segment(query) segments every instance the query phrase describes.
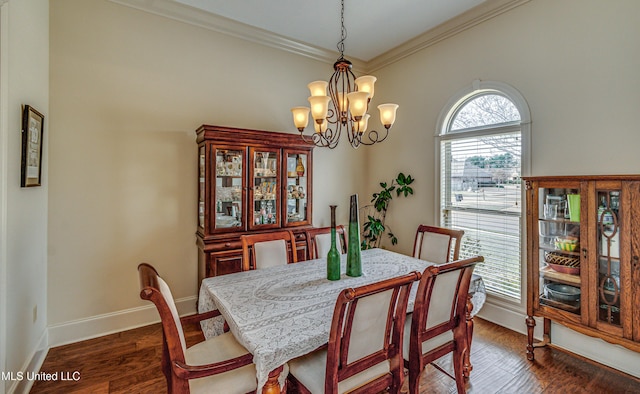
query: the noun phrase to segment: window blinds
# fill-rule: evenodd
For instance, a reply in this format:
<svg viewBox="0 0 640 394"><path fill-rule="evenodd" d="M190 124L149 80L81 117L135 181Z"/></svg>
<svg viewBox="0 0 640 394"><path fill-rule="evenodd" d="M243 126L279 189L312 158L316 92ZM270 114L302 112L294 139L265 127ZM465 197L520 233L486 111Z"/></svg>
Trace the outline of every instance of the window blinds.
<svg viewBox="0 0 640 394"><path fill-rule="evenodd" d="M520 177L521 173L521 141L519 128L510 127L508 132L499 128L488 132L452 133L441 140L441 196L440 200L441 222L443 226L465 230L459 257L465 258L477 255L484 255L484 263L477 265L475 272L482 276L488 291L520 301L521 293L521 239L520 235L521 203Z"/></svg>

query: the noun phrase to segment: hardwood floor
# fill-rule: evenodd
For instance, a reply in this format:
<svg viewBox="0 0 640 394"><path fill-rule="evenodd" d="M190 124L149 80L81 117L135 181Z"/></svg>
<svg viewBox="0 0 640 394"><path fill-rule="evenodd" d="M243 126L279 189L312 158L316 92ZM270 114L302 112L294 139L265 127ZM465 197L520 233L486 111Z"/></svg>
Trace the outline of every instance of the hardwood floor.
<svg viewBox="0 0 640 394"><path fill-rule="evenodd" d="M476 319L471 358L474 367L467 385L467 393L498 393L502 394L523 393L640 393L640 380L549 347L535 349L536 361L528 362L525 353L526 337L522 335L480 319ZM157 324L141 328L51 349L48 354L40 372L57 373L59 377L67 374L72 380L37 381L30 393L166 393L165 379L160 370L161 344L161 327ZM455 382L432 366L427 366L421 380L421 393L456 393ZM185 329L188 346L201 341L203 337L199 327L194 325ZM450 365L450 359L444 358L438 363L446 368ZM72 379L79 376L77 382Z"/></svg>

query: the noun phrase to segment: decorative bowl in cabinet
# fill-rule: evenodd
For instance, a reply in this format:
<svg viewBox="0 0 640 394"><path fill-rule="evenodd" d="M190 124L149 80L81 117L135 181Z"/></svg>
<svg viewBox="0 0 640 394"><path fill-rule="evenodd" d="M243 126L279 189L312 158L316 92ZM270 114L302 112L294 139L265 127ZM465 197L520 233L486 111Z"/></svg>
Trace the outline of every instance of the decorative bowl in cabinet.
<svg viewBox="0 0 640 394"><path fill-rule="evenodd" d="M576 287L558 283L547 283L544 288L544 292L547 297L553 300L564 302L575 302L580 299L581 291L580 289Z"/></svg>

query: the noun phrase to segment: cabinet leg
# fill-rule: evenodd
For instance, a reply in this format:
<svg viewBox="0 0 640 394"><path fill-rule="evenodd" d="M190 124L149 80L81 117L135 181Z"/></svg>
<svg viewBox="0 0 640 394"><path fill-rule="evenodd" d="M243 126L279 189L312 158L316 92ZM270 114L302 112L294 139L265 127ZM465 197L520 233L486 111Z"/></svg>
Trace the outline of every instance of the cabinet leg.
<svg viewBox="0 0 640 394"><path fill-rule="evenodd" d="M534 358L534 347L533 343L534 337L533 338L534 333L534 329L536 324L535 319L529 315L525 320L527 327L527 340L528 340L526 348L527 352L527 359L533 362Z"/></svg>
<svg viewBox="0 0 640 394"><path fill-rule="evenodd" d="M534 348L539 347L543 347L551 342L550 337L550 332L551 322L548 318L544 318L543 336L543 340L534 344L534 338L533 336L536 323L533 317L529 315L526 319L527 329L528 344L527 345L527 359L533 362L534 358Z"/></svg>

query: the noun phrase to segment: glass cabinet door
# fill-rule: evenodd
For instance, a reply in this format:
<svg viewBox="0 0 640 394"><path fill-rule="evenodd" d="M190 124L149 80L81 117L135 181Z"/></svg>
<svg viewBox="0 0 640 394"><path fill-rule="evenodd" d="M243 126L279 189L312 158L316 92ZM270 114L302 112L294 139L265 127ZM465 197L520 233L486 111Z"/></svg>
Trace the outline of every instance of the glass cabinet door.
<svg viewBox="0 0 640 394"><path fill-rule="evenodd" d="M598 321L621 326L621 301L620 274L621 270L620 259L620 236L621 230L620 190L598 190L596 194L598 206L596 215L597 267Z"/></svg>
<svg viewBox="0 0 640 394"><path fill-rule="evenodd" d="M261 148L250 148L249 158L250 160L250 181L252 185L249 199L251 206L249 209L250 218L249 227L253 229L260 228L275 228L280 227L281 220L280 215L280 151Z"/></svg>
<svg viewBox="0 0 640 394"><path fill-rule="evenodd" d="M243 218L242 215L244 197L243 199L245 164L245 151L241 148L233 149L214 148L216 164L215 189L215 231L236 231L242 229Z"/></svg>
<svg viewBox="0 0 640 394"><path fill-rule="evenodd" d="M204 228L205 220L205 188L206 182L205 175L206 177L205 166L206 159L205 156L205 146L201 145L198 150L199 157L198 172L198 180L199 184L198 191L198 225L200 228Z"/></svg>
<svg viewBox="0 0 640 394"><path fill-rule="evenodd" d="M303 152L285 151L286 169L286 207L285 205L286 225L292 226L309 223L309 197L308 193L309 187L309 158L307 152Z"/></svg>
<svg viewBox="0 0 640 394"><path fill-rule="evenodd" d="M580 192L578 188L539 188L538 193L538 257L540 278L539 285L539 304L559 309L580 315L582 294L582 283L580 273Z"/></svg>

